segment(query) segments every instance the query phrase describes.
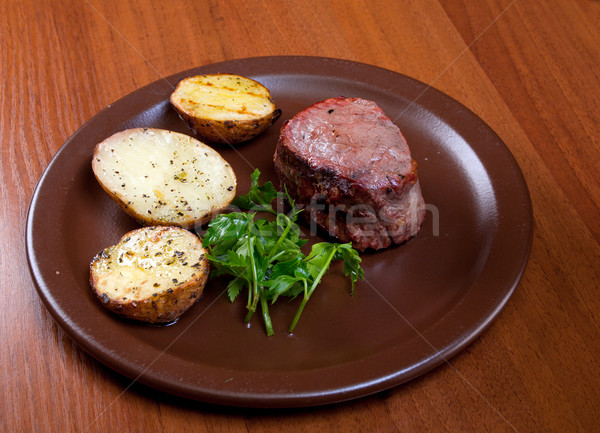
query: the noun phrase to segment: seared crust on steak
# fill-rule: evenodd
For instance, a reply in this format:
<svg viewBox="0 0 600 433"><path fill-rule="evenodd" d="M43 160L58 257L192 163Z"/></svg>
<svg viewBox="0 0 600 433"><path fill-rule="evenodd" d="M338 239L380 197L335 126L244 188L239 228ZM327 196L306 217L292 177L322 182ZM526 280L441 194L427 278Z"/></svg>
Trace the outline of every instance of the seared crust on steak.
<svg viewBox="0 0 600 433"><path fill-rule="evenodd" d="M412 158L406 141L399 129L376 103L359 98L338 97L320 102L309 107L284 124L274 157L275 168L281 182L298 204L306 206L308 215L318 226L343 242L351 241L354 247L362 251L368 248L379 249L404 242L417 233L425 215L425 206L418 183L416 162Z"/></svg>

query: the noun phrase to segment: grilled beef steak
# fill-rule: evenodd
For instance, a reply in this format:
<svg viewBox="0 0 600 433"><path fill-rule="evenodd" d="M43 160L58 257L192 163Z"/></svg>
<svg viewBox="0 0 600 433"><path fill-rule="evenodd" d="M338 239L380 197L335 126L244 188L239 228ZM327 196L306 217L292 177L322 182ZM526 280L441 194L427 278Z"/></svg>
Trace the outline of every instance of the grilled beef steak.
<svg viewBox="0 0 600 433"><path fill-rule="evenodd" d="M338 97L317 103L308 107L283 125L274 158L275 168L281 182L298 204L306 207L304 214L310 216L311 224L315 224L343 242L351 242L356 249L363 251L368 248L380 249L404 242L416 234L425 216L425 205L417 178L416 163L412 158L406 141L399 129L376 103L364 99Z"/></svg>

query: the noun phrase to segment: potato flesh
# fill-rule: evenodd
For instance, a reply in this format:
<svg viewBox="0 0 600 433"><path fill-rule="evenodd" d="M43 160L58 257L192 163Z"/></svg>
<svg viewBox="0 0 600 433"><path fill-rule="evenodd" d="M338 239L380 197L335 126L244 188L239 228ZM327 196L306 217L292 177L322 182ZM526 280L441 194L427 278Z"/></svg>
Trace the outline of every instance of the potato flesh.
<svg viewBox="0 0 600 433"><path fill-rule="evenodd" d="M94 156L93 169L100 183L123 203L137 214L139 219L146 219L157 224L178 224L182 221L192 222L210 215L214 211L227 206L235 196L236 186L235 173L216 151L187 135L159 129L138 129L117 133L98 145Z"/></svg>
<svg viewBox="0 0 600 433"><path fill-rule="evenodd" d="M181 83L178 89L178 98L185 106L187 111L196 117L211 120L248 120L259 119L269 115L276 109L267 89L259 83L241 76L223 74L221 75L214 75L190 77Z"/></svg>
<svg viewBox="0 0 600 433"><path fill-rule="evenodd" d="M161 230L158 234L151 233L158 228L147 228L133 232L115 245L103 251L93 265L96 278L95 284L97 292L112 299L139 301L184 283L194 278L199 274L205 251L202 247L199 239L192 234L181 229L175 229Z"/></svg>

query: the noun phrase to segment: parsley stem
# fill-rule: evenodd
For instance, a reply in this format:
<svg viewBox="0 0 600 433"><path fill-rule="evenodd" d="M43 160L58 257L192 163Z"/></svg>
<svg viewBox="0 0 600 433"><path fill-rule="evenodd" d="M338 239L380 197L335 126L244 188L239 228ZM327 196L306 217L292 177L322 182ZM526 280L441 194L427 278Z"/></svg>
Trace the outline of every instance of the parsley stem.
<svg viewBox="0 0 600 433"><path fill-rule="evenodd" d="M288 251L281 251L279 252L273 256L274 257L269 258L268 262L269 264L273 262L278 259L279 259L279 257L288 253Z"/></svg>
<svg viewBox="0 0 600 433"><path fill-rule="evenodd" d="M274 335L274 332L270 316L268 310L268 301L263 297L261 297L261 307L267 336L271 336Z"/></svg>
<svg viewBox="0 0 600 433"><path fill-rule="evenodd" d="M308 292L308 297L310 297L319 283L323 276L328 270L331 262L334 256L337 251L337 247L334 247L328 257L325 263L321 269L319 273L315 279L311 287Z"/></svg>
<svg viewBox="0 0 600 433"><path fill-rule="evenodd" d="M249 321L256 309L259 300L258 287L257 274L256 265L254 259L254 238L248 236L248 246L252 275L252 303L249 308L249 311L245 319L246 324Z"/></svg>
<svg viewBox="0 0 600 433"><path fill-rule="evenodd" d="M333 248L326 261L319 273L313 282L309 290L306 290L306 279L304 282L305 286L305 290L304 294L303 299L289 328L288 332L292 332L297 324L306 304L322 278L322 276L326 273L333 258L338 248Z"/></svg>
<svg viewBox="0 0 600 433"><path fill-rule="evenodd" d="M309 298L305 297L304 297L301 304L298 309L292 323L289 328L287 332L292 333L299 320L301 314Z"/></svg>
<svg viewBox="0 0 600 433"><path fill-rule="evenodd" d="M286 216L282 214L286 219L288 223L282 234L279 238L276 243L271 250L269 254L270 257L277 250L279 246L286 237L292 227L293 221L291 220Z"/></svg>

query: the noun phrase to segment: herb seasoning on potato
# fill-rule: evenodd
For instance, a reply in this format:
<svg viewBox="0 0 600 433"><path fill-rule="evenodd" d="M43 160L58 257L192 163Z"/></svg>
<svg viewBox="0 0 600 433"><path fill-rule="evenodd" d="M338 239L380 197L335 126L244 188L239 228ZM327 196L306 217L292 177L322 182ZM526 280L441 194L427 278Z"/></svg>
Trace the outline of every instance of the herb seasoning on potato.
<svg viewBox="0 0 600 433"><path fill-rule="evenodd" d="M104 190L130 215L143 224L148 225L168 225L192 228L206 223L230 204L236 194L236 176L231 166L215 150L194 138L184 134L166 130L150 128L137 128L118 132L97 145L93 156L92 165L95 176Z"/></svg>
<svg viewBox="0 0 600 433"><path fill-rule="evenodd" d="M246 77L232 74L211 74L189 77L180 81L170 98L171 104L180 116L197 135L212 142L233 144L247 141L257 136L276 121L281 116L281 110L276 107L268 89L260 83Z"/></svg>
<svg viewBox="0 0 600 433"><path fill-rule="evenodd" d="M206 253L199 238L187 230L177 227L153 226L135 230L124 235L118 243L99 252L92 261L90 267L90 281L93 291L105 307L123 317L150 323L169 323L177 319L197 301L202 293L209 273L209 264Z"/></svg>

